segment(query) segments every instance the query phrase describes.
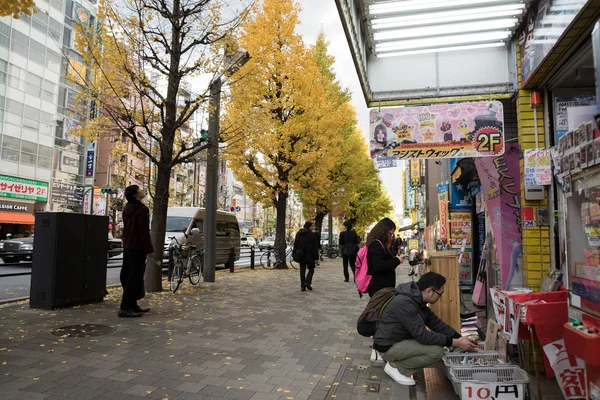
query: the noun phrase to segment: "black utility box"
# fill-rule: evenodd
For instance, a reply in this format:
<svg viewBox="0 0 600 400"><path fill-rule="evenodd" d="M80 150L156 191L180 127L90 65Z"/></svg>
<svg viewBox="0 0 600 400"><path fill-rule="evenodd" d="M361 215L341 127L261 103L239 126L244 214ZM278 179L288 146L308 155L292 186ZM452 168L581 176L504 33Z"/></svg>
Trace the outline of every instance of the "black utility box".
<svg viewBox="0 0 600 400"><path fill-rule="evenodd" d="M79 304L103 301L106 291L106 283L109 221L107 216L98 216L70 213L51 212L49 213L36 213L35 220L34 243L30 296L30 307L35 308L51 309L67 307Z"/></svg>

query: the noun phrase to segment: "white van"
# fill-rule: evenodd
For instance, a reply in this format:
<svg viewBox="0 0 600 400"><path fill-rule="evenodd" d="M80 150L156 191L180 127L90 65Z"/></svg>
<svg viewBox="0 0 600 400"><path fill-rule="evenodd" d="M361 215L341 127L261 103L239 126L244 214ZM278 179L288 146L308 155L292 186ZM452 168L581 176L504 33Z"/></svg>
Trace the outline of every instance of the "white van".
<svg viewBox="0 0 600 400"><path fill-rule="evenodd" d="M181 244L189 242L197 246L198 250L204 249L204 224L205 208L187 207L169 207L167 211L166 233L165 237L163 258L168 259L169 254L168 249L171 242L171 237L175 236ZM217 211L216 244L216 253L215 258L216 264L226 264L229 260L230 249L233 247L235 252L235 261L239 260L240 254L240 232L238 222L235 214L219 211ZM198 227L200 233L191 234L191 230Z"/></svg>

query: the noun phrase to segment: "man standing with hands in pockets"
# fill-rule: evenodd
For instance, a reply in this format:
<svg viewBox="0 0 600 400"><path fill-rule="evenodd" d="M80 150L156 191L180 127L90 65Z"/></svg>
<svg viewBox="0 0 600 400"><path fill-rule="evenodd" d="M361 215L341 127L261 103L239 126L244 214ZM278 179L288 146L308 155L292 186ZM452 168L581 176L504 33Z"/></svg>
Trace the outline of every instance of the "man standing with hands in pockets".
<svg viewBox="0 0 600 400"><path fill-rule="evenodd" d="M123 266L120 275L120 279L123 289L122 301L118 313L118 317L139 317L150 310L149 308L141 308L136 301L145 297L144 286L144 276L147 257L153 255L154 251L150 236L150 230L149 209L141 201L145 196L143 190L136 185L125 188L125 196L128 201L123 211L124 230L122 239L123 243Z"/></svg>

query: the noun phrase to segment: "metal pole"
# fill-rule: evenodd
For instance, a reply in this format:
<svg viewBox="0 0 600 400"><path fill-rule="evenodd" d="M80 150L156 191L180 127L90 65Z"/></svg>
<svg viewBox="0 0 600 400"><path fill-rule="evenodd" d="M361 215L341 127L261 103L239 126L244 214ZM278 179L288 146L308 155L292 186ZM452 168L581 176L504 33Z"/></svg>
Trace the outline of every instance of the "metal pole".
<svg viewBox="0 0 600 400"><path fill-rule="evenodd" d="M333 216L331 211L328 216L328 241L330 246L334 245L333 244Z"/></svg>
<svg viewBox="0 0 600 400"><path fill-rule="evenodd" d="M209 142L206 177L206 201L204 227L205 265L204 282L215 282L216 229L217 201L218 186L219 146L219 126L220 104L220 95L222 82L220 77L211 82L210 88L210 110L208 128L208 140Z"/></svg>

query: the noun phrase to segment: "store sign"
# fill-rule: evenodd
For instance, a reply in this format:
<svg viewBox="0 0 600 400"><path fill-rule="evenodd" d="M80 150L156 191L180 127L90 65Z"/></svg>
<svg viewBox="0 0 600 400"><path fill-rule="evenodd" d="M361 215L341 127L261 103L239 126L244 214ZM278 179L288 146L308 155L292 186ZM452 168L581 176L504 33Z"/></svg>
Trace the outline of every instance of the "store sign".
<svg viewBox="0 0 600 400"><path fill-rule="evenodd" d="M552 49L558 40L572 21L588 0L571 0L566 2L559 0L540 0L536 7L532 7L527 15L525 28L521 33L519 39L521 58L522 70L521 74L522 82L525 83L530 79L533 73Z"/></svg>
<svg viewBox="0 0 600 400"><path fill-rule="evenodd" d="M79 174L79 154L62 151L60 157L60 171L75 174Z"/></svg>
<svg viewBox="0 0 600 400"><path fill-rule="evenodd" d="M563 96L555 98L556 128L555 126L556 138L556 143L558 143L560 138L569 131L568 108L573 107L591 106L596 105L596 100L595 96L589 95L585 95L583 96Z"/></svg>
<svg viewBox="0 0 600 400"><path fill-rule="evenodd" d="M552 184L552 174L550 150L544 149L532 149L524 151L524 180L525 186L544 186Z"/></svg>
<svg viewBox="0 0 600 400"><path fill-rule="evenodd" d="M566 348L564 339L560 339L548 344L543 345L544 351L556 375L556 378L565 399L583 399L587 398L586 381L586 368L585 361L569 353Z"/></svg>
<svg viewBox="0 0 600 400"><path fill-rule="evenodd" d="M85 174L86 178L90 178L94 176L95 153L95 142L93 142L88 145L86 153L86 169Z"/></svg>
<svg viewBox="0 0 600 400"><path fill-rule="evenodd" d="M408 239L408 250L419 250L419 239Z"/></svg>
<svg viewBox="0 0 600 400"><path fill-rule="evenodd" d="M398 159L417 159L496 156L504 154L504 122L503 107L500 101L407 107L379 109L370 111L371 155L373 159L392 157Z"/></svg>
<svg viewBox="0 0 600 400"><path fill-rule="evenodd" d="M4 175L0 175L0 197L14 198L47 202L48 200L48 183L40 181L25 179Z"/></svg>
<svg viewBox="0 0 600 400"><path fill-rule="evenodd" d="M82 186L65 183L57 181L52 181L52 202L58 204L62 204L70 206L81 206L83 199L84 187Z"/></svg>
<svg viewBox="0 0 600 400"><path fill-rule="evenodd" d="M381 157L375 160L375 162L376 168L380 169L397 167L397 159L393 157Z"/></svg>
<svg viewBox="0 0 600 400"><path fill-rule="evenodd" d="M407 200L408 198L407 208L412 210L413 209L415 208L415 191L411 188L410 187L407 191Z"/></svg>
<svg viewBox="0 0 600 400"><path fill-rule="evenodd" d="M450 212L450 243L453 249L459 253L459 279L461 284L468 285L473 284L472 235L472 231L471 212Z"/></svg>
<svg viewBox="0 0 600 400"><path fill-rule="evenodd" d="M437 185L438 200L438 204L440 215L440 240L445 243L448 242L450 226L449 221L448 198L448 183L442 183Z"/></svg>
<svg viewBox="0 0 600 400"><path fill-rule="evenodd" d="M455 208L470 209L472 206L472 202L470 193L466 185L461 182L452 182L450 186L451 187L450 200L450 207Z"/></svg>
<svg viewBox="0 0 600 400"><path fill-rule="evenodd" d="M12 212L29 213L33 214L33 205L29 203L13 202L0 201L0 212Z"/></svg>
<svg viewBox="0 0 600 400"><path fill-rule="evenodd" d="M413 187L417 187L421 185L421 161L419 160L410 160L410 185Z"/></svg>
<svg viewBox="0 0 600 400"><path fill-rule="evenodd" d="M75 2L74 1L73 10L73 19L77 22L84 25L86 27L89 25L90 21L90 12L83 7L79 4Z"/></svg>
<svg viewBox="0 0 600 400"><path fill-rule="evenodd" d="M479 158L474 160L480 180L488 213L490 215L492 230L498 253L500 268L500 276L503 290L513 287L522 287L524 282L522 252L522 238L521 233L522 229L520 195L520 172L519 145L511 142L507 147L506 152L503 156L492 158Z"/></svg>

